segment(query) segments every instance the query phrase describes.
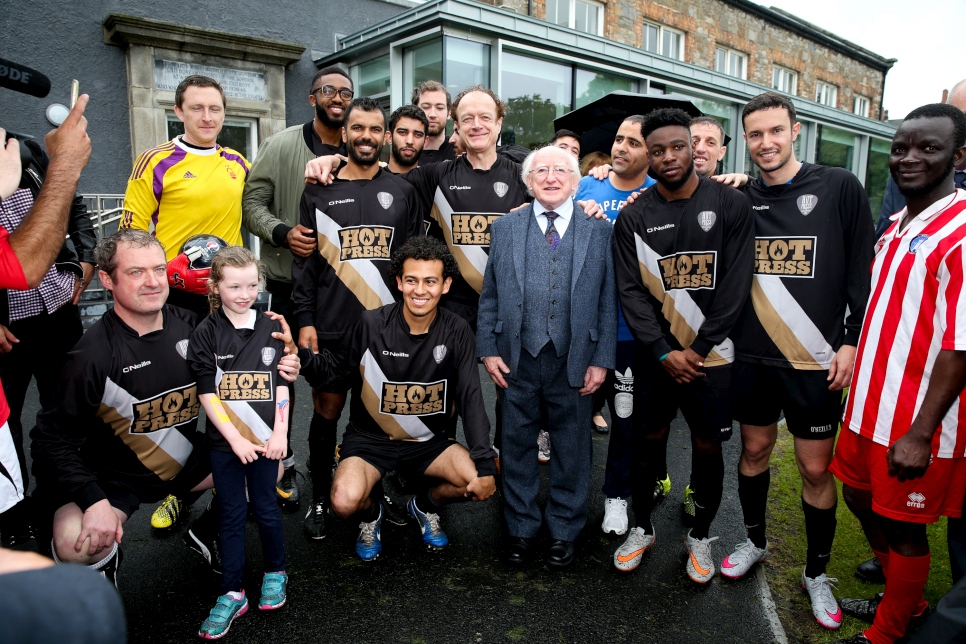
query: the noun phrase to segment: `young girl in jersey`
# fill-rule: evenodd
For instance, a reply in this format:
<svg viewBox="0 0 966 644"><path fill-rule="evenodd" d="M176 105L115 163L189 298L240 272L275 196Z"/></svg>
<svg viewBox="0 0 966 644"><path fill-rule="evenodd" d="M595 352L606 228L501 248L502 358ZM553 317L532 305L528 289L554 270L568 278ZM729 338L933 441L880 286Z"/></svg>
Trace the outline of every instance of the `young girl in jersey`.
<svg viewBox="0 0 966 644"><path fill-rule="evenodd" d="M234 619L247 612L248 602L243 585L245 554L245 527L247 515L246 485L262 544L265 571L258 608L272 611L285 605L287 581L283 527L275 489L286 448L289 407L289 390L278 378L276 367L287 345L294 350L290 334L282 335L282 324L252 310L264 271L253 253L242 247L228 247L218 252L212 263L208 289L212 312L197 328L190 339L188 359L197 380L198 393L207 416L207 431L213 476L220 504L219 540L222 557L222 594L198 633L205 639L218 639L226 635Z"/></svg>

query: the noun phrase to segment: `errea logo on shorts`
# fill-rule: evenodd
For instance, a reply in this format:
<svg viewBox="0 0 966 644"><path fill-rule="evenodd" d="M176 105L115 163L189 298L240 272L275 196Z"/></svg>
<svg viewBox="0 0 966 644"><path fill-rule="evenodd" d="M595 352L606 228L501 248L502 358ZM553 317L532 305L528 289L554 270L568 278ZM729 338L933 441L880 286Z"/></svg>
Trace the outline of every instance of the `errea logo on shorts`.
<svg viewBox="0 0 966 644"><path fill-rule="evenodd" d="M925 509L925 503L926 497L920 493L914 492L908 495L907 507L911 507L919 509Z"/></svg>

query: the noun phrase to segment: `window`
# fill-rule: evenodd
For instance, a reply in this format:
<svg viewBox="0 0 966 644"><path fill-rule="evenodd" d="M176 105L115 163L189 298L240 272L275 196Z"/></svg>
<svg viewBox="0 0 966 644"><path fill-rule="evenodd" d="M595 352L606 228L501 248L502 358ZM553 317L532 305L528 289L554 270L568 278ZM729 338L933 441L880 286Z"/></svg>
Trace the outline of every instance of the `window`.
<svg viewBox="0 0 966 644"><path fill-rule="evenodd" d="M545 144L553 135L553 120L571 110L573 70L571 66L504 51L502 57L502 85L501 98L506 101L507 109L500 142L504 145L514 144L533 149Z"/></svg>
<svg viewBox="0 0 966 644"><path fill-rule="evenodd" d="M891 140L869 137L869 144L867 161L865 187L869 200L873 219L878 220L884 198L885 189L890 173L888 163L891 150Z"/></svg>
<svg viewBox="0 0 966 644"><path fill-rule="evenodd" d="M797 72L777 66L773 66L772 83L772 88L776 90L787 94L794 95L797 89Z"/></svg>
<svg viewBox="0 0 966 644"><path fill-rule="evenodd" d="M853 112L857 115L864 117L869 117L869 99L860 95L855 95L853 102Z"/></svg>
<svg viewBox="0 0 966 644"><path fill-rule="evenodd" d="M745 54L729 49L718 47L715 51L715 63L714 67L715 71L731 76L742 79L746 79L747 58Z"/></svg>
<svg viewBox="0 0 966 644"><path fill-rule="evenodd" d="M827 166L844 168L854 172L853 164L856 148L855 135L851 132L819 124L816 140L815 163Z"/></svg>
<svg viewBox="0 0 966 644"><path fill-rule="evenodd" d="M421 82L431 80L442 82L453 96L466 87L479 84L490 86L490 45L455 37L447 36L422 43L405 50L403 58L403 84L407 92Z"/></svg>
<svg viewBox="0 0 966 644"><path fill-rule="evenodd" d="M357 66L357 96L375 96L389 91L390 83L390 64L389 55L384 55L361 64Z"/></svg>
<svg viewBox="0 0 966 644"><path fill-rule="evenodd" d="M581 69L577 69L575 75L575 93L576 99L575 110L616 90L621 90L634 92L638 91L638 81L625 77L604 72Z"/></svg>
<svg viewBox="0 0 966 644"><path fill-rule="evenodd" d="M684 60L684 33L656 23L644 22L643 27L643 39L642 48L648 52L680 60Z"/></svg>
<svg viewBox="0 0 966 644"><path fill-rule="evenodd" d="M602 5L586 0L547 0L546 19L556 24L594 35L602 36L603 18L604 9Z"/></svg>
<svg viewBox="0 0 966 644"><path fill-rule="evenodd" d="M250 163L254 161L257 151L257 121L253 119L230 117L225 118L223 127L218 137L217 143L222 146L231 148L241 153ZM167 128L167 133L169 140L184 133L184 125L173 112L166 114Z"/></svg>
<svg viewBox="0 0 966 644"><path fill-rule="evenodd" d="M832 107L837 107L837 88L833 85L820 81L816 82L816 96L815 101L821 104Z"/></svg>

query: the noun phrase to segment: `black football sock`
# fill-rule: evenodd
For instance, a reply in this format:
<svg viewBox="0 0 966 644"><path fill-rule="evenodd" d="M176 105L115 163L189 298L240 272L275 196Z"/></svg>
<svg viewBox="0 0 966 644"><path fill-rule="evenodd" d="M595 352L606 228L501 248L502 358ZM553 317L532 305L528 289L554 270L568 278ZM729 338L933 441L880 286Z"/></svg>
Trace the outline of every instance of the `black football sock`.
<svg viewBox="0 0 966 644"><path fill-rule="evenodd" d="M670 432L668 429L662 438L658 439L655 452L653 456L656 469L654 481L664 480L668 477L667 460L667 449Z"/></svg>
<svg viewBox="0 0 966 644"><path fill-rule="evenodd" d="M371 523L380 517L381 505L379 499L370 496L370 507L367 509L361 510L357 512L354 518L363 523Z"/></svg>
<svg viewBox="0 0 966 644"><path fill-rule="evenodd" d="M767 542L765 534L766 522L765 518L768 492L770 484L770 470L766 469L763 473L753 476L748 476L738 473L738 492L748 538L759 548L764 548Z"/></svg>
<svg viewBox="0 0 966 644"><path fill-rule="evenodd" d="M635 439L634 454L631 471L631 491L634 513L637 526L643 529L646 534L654 534L654 530L651 520L651 514L654 502L653 497L655 482L658 476L662 461L666 462L666 457L662 452L662 448L666 443L666 439L662 437L643 437Z"/></svg>
<svg viewBox="0 0 966 644"><path fill-rule="evenodd" d="M694 451L694 469L692 474L696 487L694 491L695 515L694 525L691 530L691 537L698 539L704 539L708 537L711 523L715 517L721 502L723 487L724 465L722 453L718 451L713 453Z"/></svg>
<svg viewBox="0 0 966 644"><path fill-rule="evenodd" d="M309 453L312 463L312 473L313 495L316 500L327 500L332 480L332 464L334 456L338 423L338 419L328 419L317 413L314 413L310 423L308 443L309 443Z"/></svg>
<svg viewBox="0 0 966 644"><path fill-rule="evenodd" d="M836 515L836 509L837 503L828 509L820 509L810 505L802 498L802 507L805 518L805 529L807 541L806 566L805 575L813 579L825 573L828 562L837 524Z"/></svg>

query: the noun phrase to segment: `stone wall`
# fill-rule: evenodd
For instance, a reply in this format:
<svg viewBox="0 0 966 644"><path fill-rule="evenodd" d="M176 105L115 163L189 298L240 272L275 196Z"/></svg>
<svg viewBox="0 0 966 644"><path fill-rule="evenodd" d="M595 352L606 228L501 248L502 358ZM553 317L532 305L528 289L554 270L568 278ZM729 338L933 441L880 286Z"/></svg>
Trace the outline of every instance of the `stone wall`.
<svg viewBox="0 0 966 644"><path fill-rule="evenodd" d="M838 87L836 107L851 113L855 94L869 98L870 108L869 116L877 118L882 96L882 73L857 60L721 0L662 0L658 2L643 0L598 0L605 5L604 38L639 47L642 41L642 24L646 20L672 27L685 33L685 62L713 69L715 47L719 45L747 54L747 80L767 86L771 85L773 63L798 72L797 95L814 101L817 81L823 81ZM527 12L527 0L481 0L487 4L512 8L523 15ZM540 18L546 17L546 0L532 0L533 16Z"/></svg>

